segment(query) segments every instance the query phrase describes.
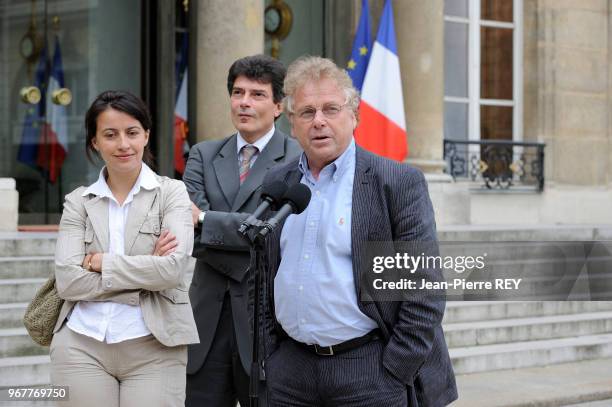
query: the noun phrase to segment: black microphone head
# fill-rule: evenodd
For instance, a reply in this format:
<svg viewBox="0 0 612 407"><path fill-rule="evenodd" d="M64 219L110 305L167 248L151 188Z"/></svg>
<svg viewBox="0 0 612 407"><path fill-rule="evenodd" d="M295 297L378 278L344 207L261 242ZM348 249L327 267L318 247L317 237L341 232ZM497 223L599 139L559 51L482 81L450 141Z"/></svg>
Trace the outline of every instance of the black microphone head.
<svg viewBox="0 0 612 407"><path fill-rule="evenodd" d="M295 210L294 214L300 214L305 210L308 205L311 198L311 190L304 184L299 183L290 187L285 194L281 200L285 203L289 203L293 206Z"/></svg>
<svg viewBox="0 0 612 407"><path fill-rule="evenodd" d="M288 188L288 184L283 181L274 181L268 184L264 184L262 188L261 197L269 201L273 210L276 209L277 203L279 203L285 194Z"/></svg>

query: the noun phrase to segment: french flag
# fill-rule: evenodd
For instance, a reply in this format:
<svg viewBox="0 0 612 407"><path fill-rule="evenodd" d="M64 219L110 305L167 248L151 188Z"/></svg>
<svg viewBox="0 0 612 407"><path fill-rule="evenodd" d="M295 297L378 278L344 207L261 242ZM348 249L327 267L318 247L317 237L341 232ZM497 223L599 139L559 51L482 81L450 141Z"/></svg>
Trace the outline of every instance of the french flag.
<svg viewBox="0 0 612 407"><path fill-rule="evenodd" d="M47 172L49 181L54 184L59 177L68 149L67 111L65 106L59 105L52 102L52 96L55 91L65 87L64 77L59 40L56 35L55 42L55 47L46 95L47 116L47 120L43 125L38 152L37 162L38 166Z"/></svg>
<svg viewBox="0 0 612 407"><path fill-rule="evenodd" d="M406 157L408 152L407 139L400 71L393 19L393 13L391 0L387 0L383 12L362 88L361 101L359 108L360 122L355 132L356 142L365 149L380 155L402 162Z"/></svg>
<svg viewBox="0 0 612 407"><path fill-rule="evenodd" d="M178 89L175 106L174 137L174 170L182 175L184 173L186 164L184 155L188 129L187 114L188 108L187 97L188 69L187 65L188 57L188 39L187 34L184 34L176 65L176 82L178 85Z"/></svg>
<svg viewBox="0 0 612 407"><path fill-rule="evenodd" d="M188 71L186 67L181 83L178 96L175 107L174 145L174 169L181 174L183 174L185 170L184 146L187 138L187 91Z"/></svg>

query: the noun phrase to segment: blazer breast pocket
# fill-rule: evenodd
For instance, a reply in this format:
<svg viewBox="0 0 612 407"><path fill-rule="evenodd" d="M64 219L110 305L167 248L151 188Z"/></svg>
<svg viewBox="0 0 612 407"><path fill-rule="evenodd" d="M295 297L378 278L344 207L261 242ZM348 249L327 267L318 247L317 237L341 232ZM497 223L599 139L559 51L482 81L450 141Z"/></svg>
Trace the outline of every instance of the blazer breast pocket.
<svg viewBox="0 0 612 407"><path fill-rule="evenodd" d="M143 254L152 254L155 244L161 233L160 216L148 214L140 228L135 248L134 249L134 253Z"/></svg>

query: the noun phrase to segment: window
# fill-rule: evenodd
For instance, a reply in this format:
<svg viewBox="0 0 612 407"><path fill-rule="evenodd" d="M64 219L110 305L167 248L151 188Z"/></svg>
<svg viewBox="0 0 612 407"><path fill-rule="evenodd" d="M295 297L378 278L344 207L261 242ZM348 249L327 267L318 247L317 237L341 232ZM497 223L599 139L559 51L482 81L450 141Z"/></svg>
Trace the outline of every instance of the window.
<svg viewBox="0 0 612 407"><path fill-rule="evenodd" d="M505 139L518 141L522 141L522 0L445 0L445 131L445 138L451 139L468 140Z"/></svg>

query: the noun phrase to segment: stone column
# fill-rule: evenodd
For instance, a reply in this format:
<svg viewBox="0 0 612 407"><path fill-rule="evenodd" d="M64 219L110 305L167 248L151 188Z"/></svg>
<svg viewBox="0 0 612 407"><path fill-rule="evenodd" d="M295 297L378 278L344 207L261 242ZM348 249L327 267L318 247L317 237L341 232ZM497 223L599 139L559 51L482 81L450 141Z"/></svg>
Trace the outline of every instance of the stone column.
<svg viewBox="0 0 612 407"><path fill-rule="evenodd" d="M18 222L18 202L19 202L15 179L11 178L0 178L0 231L16 231Z"/></svg>
<svg viewBox="0 0 612 407"><path fill-rule="evenodd" d="M235 131L231 121L229 110L229 98L226 86L228 69L236 59L253 54L263 53L264 41L263 13L264 9L264 0L226 0L222 2L217 0L201 0L197 8L198 15L197 38L197 93L196 97L197 115L197 141L226 137Z"/></svg>
<svg viewBox="0 0 612 407"><path fill-rule="evenodd" d="M394 10L398 52L402 76L402 84L408 136L409 152L408 162L419 167L427 173L441 173L444 167L443 156L444 102L444 0L395 0L393 4Z"/></svg>
<svg viewBox="0 0 612 407"><path fill-rule="evenodd" d="M394 0L393 4L398 53L401 71L409 150L407 162L419 168L425 173L438 224L470 224L470 199L468 190L466 185L453 182L450 176L442 173L445 166L443 159L444 111L444 0Z"/></svg>

